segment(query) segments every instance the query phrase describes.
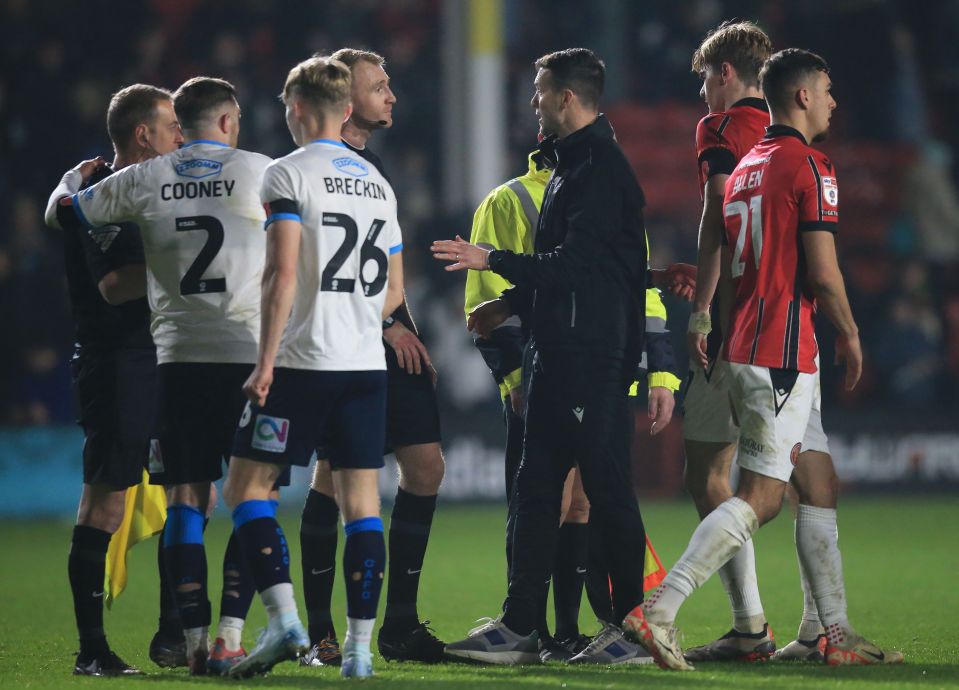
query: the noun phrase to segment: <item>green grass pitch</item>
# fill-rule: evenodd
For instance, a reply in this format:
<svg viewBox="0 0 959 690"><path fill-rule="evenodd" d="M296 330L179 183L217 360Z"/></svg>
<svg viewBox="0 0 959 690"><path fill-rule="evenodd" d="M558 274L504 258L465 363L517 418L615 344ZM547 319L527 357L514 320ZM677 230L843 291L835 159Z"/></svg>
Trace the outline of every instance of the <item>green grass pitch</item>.
<svg viewBox="0 0 959 690"><path fill-rule="evenodd" d="M494 668L455 664L435 666L375 662L377 677L368 683L396 688L686 688L930 688L959 687L959 505L954 497L908 497L875 499L849 498L840 507L840 531L851 620L862 632L882 645L901 649L907 657L904 667L832 669L816 665L739 665L701 664L695 673L676 674L649 667L568 668L561 665L518 668ZM70 675L76 644L66 567L70 525L65 522L0 522L0 686L21 688L132 687L154 690L217 685L237 686L236 682L215 678L191 679L184 669L160 670L147 659L147 647L155 626L158 600L154 540L138 546L132 551L130 588L106 615L106 629L114 650L149 674L133 680L75 678ZM503 509L497 506L469 507L440 503L422 579L420 612L446 641L461 638L477 617L495 615L504 596ZM762 530L755 541L762 599L778 640L783 645L795 632L802 606L789 511ZM651 537L667 568L681 553L696 522L692 505L682 502L646 502L643 510ZM706 642L729 628L728 604L716 577L683 608L678 622L689 646ZM340 682L337 669L304 669L290 663L279 665L269 677L247 680L242 684L262 688L301 688ZM221 559L230 524L225 509L219 508L207 532L214 616L218 607ZM295 584L299 587L297 515L286 514L281 519L292 546ZM264 619L261 605L256 601L244 636L248 649ZM345 627L342 582L339 576L333 605L341 634ZM584 598L581 622L585 632L596 631Z"/></svg>

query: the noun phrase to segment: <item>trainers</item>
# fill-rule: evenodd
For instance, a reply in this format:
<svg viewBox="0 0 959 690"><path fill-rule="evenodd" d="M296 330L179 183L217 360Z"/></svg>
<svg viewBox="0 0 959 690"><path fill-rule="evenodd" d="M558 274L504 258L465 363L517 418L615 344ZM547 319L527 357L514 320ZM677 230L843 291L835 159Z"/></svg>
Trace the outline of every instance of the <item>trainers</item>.
<svg viewBox="0 0 959 690"><path fill-rule="evenodd" d="M623 620L623 628L625 633L649 652L657 665L664 669L691 671L695 668L685 660L678 639L678 630L674 627L661 626L651 622L646 618L641 605L637 605Z"/></svg>
<svg viewBox="0 0 959 690"><path fill-rule="evenodd" d="M588 636L581 634L564 638L557 638L550 636L540 639L540 658L542 662L564 662L568 661L588 646L591 640Z"/></svg>
<svg viewBox="0 0 959 690"><path fill-rule="evenodd" d="M398 634L393 634L385 627L381 628L377 638L377 647L381 656L387 661L414 661L424 663L436 663L443 660L445 644L434 635L428 620L418 624L411 630Z"/></svg>
<svg viewBox="0 0 959 690"><path fill-rule="evenodd" d="M835 645L827 640L825 655L825 663L830 666L849 665L899 664L904 663L904 656L901 652L893 650L884 651L858 634L844 631L840 635L841 641Z"/></svg>
<svg viewBox="0 0 959 690"><path fill-rule="evenodd" d="M222 676L228 674L231 668L247 657L245 649L241 646L238 650L229 650L223 638L216 638L213 646L206 661L206 669L209 674Z"/></svg>
<svg viewBox="0 0 959 690"><path fill-rule="evenodd" d="M248 654L246 658L235 665L228 672L230 677L250 677L257 674L269 672L277 663L288 660L294 660L308 651L310 647L308 635L298 619L294 623L285 628L269 626L260 634L256 647Z"/></svg>
<svg viewBox="0 0 959 690"><path fill-rule="evenodd" d="M600 632L590 642L584 649L569 660L569 664L601 664L605 665L624 664L648 664L653 663L653 658L643 647L626 639L623 630L614 624L607 623Z"/></svg>
<svg viewBox="0 0 959 690"><path fill-rule="evenodd" d="M772 658L773 661L801 661L823 663L825 659L826 643L826 636L823 634L812 640L807 640L797 639L789 643L784 647L776 651Z"/></svg>
<svg viewBox="0 0 959 690"><path fill-rule="evenodd" d="M538 632L534 631L527 636L518 635L505 626L499 617L495 619L487 619L479 626L470 631L466 639L446 645L445 652L449 656L494 664L540 664Z"/></svg>
<svg viewBox="0 0 959 690"><path fill-rule="evenodd" d="M316 644L312 646L308 652L299 658L300 665L305 666L317 667L322 666L340 666L342 662L342 658L340 649L337 638L333 637L326 637Z"/></svg>
<svg viewBox="0 0 959 690"><path fill-rule="evenodd" d="M690 662L735 661L749 662L764 661L770 658L776 652L776 647L772 632L767 622L760 633L746 633L738 631L734 628L720 638L710 643L687 650L684 654L685 659Z"/></svg>
<svg viewBox="0 0 959 690"><path fill-rule="evenodd" d="M108 650L99 654L86 656L81 653L77 655L73 671L73 675L102 676L115 676L138 675L142 673L139 669L125 663L114 651Z"/></svg>
<svg viewBox="0 0 959 690"><path fill-rule="evenodd" d="M182 633L177 637L168 636L157 630L151 641L149 648L149 658L157 665L164 668L171 668L187 666L186 643Z"/></svg>
<svg viewBox="0 0 959 690"><path fill-rule="evenodd" d="M342 657L342 662L340 674L344 678L364 678L373 676L372 655L368 646L362 649L352 648L349 644L344 647Z"/></svg>

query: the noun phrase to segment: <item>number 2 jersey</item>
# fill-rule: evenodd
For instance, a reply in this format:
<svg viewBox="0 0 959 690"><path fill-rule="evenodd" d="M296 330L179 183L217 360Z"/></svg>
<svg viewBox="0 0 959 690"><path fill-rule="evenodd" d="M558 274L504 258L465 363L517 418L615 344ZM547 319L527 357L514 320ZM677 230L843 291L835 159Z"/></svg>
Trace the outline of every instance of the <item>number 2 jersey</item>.
<svg viewBox="0 0 959 690"><path fill-rule="evenodd" d="M88 228L129 220L139 226L145 252L152 333L160 364L174 362L255 363L259 338L261 279L265 259L264 210L258 198L264 172L271 158L206 140L190 142L177 151L126 168L74 196L73 205Z"/></svg>
<svg viewBox="0 0 959 690"><path fill-rule="evenodd" d="M267 228L276 220L296 220L302 224L294 302L276 360L276 366L297 369L342 371L384 370L386 366L382 335L382 310L385 303L389 256L402 250L402 237L396 214L396 199L389 183L376 168L339 142L322 139L313 142L272 163L265 173L261 198L267 210Z"/></svg>
<svg viewBox="0 0 959 690"><path fill-rule="evenodd" d="M818 351L814 328L815 300L804 287L805 263L801 233L813 231L837 232L838 224L838 188L834 167L823 153L809 146L798 130L782 125L770 125L766 135L739 163L727 181L724 203L725 241L732 253L731 271L735 295L724 353L727 361L773 368L793 369L806 373L816 373L815 357Z"/></svg>

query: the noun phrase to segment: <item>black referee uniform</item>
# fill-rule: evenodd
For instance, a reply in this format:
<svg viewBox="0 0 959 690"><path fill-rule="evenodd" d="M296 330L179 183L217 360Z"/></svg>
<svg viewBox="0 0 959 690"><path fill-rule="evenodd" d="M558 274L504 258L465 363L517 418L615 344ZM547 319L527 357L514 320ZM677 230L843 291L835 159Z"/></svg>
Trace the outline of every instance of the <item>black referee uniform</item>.
<svg viewBox="0 0 959 690"><path fill-rule="evenodd" d="M503 294L514 313L531 326L533 361L527 411L524 453L514 488L515 518L512 570L503 623L516 634L527 635L535 628L545 601L557 540L563 483L571 467L578 464L591 506L590 519L605 544L613 592L614 620L620 620L642 600L645 534L631 478L630 457L632 418L627 395L643 350L647 254L643 216L644 195L628 162L615 140L607 119L602 114L593 123L556 142L557 165L545 193L532 256L497 250L490 252L489 266L516 286Z"/></svg>

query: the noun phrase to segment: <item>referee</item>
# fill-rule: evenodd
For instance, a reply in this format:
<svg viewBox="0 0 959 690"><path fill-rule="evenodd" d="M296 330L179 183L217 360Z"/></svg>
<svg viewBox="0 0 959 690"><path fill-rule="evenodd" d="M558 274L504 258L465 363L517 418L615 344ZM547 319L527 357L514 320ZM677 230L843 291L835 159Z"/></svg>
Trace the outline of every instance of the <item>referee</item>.
<svg viewBox="0 0 959 690"><path fill-rule="evenodd" d="M557 540L563 482L570 469L578 464L597 530L608 554L615 621L642 599L644 531L631 481L629 444L632 430L627 394L643 347L647 256L643 218L644 197L627 160L615 141L608 120L597 110L604 83L605 65L587 49L566 49L538 59L532 104L544 130L557 134L557 165L545 193L532 255L485 249L458 239L433 243L434 258L455 262L446 270L493 270L517 286L472 311L468 325L483 338L514 313L530 326L534 356L528 401L524 454L515 482L516 511L512 571L503 617L473 631L468 639L446 646L448 654L493 663L539 663L536 632Z"/></svg>

